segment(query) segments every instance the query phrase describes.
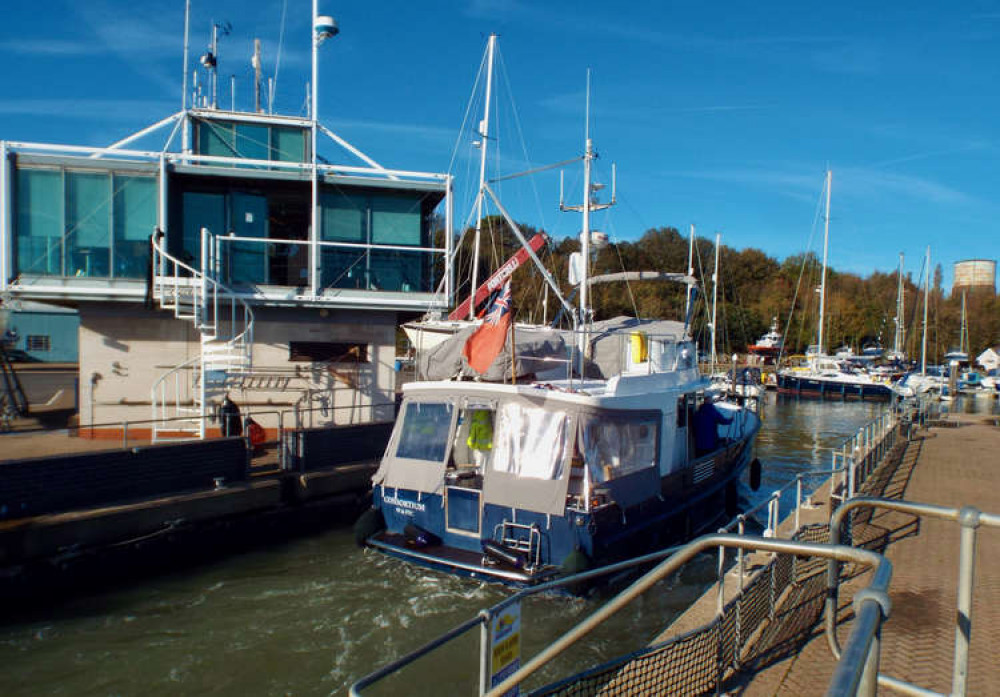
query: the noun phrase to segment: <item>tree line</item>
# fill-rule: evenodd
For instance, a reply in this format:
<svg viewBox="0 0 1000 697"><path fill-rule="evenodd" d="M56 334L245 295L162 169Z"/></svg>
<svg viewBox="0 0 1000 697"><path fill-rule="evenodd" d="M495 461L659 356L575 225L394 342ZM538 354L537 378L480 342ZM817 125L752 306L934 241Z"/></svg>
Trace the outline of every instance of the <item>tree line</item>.
<svg viewBox="0 0 1000 697"><path fill-rule="evenodd" d="M780 260L752 247L739 250L721 244L717 309L717 346L719 354L743 353L776 321L785 339L785 353L800 353L816 341L821 263L814 253L799 254ZM877 342L890 349L894 341L898 276L896 271L877 271L865 277L827 267L824 342L828 351L847 344L858 353L865 345ZM649 229L635 242L611 243L595 251L590 264L591 275L623 271L687 271L689 239L672 226ZM623 315L683 321L686 302L685 285L646 281L592 286L591 301L596 320ZM933 271L928 303L927 362L940 363L945 353L960 343L962 292L947 292L942 286L942 270L939 263ZM988 347L1000 345L1000 299L988 290L966 293L966 349L973 359ZM517 321L551 322L558 310L556 297L546 293L541 273L529 262L515 273L511 289ZM703 347L708 345L714 250L714 240L695 238L693 268L698 290L692 313L692 333ZM519 244L502 217L483 218L478 272L479 283L519 249ZM922 270L903 272L905 351L912 359L920 358L924 295ZM552 241L539 255L566 297L574 293L567 279L570 254L580 251L579 239L572 237ZM457 298L465 297L469 292L474 234L463 234L456 257ZM526 240L539 231L531 226L518 224Z"/></svg>

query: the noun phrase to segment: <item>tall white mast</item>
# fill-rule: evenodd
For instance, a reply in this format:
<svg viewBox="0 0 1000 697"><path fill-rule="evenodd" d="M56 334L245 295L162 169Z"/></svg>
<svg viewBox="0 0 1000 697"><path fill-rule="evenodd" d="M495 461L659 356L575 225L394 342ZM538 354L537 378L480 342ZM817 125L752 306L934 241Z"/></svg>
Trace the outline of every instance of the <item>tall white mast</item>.
<svg viewBox="0 0 1000 697"><path fill-rule="evenodd" d="M693 259L695 232L695 226L692 222L690 226L689 245L689 253L687 275L692 278L694 274ZM685 323L687 322L690 315L690 309L691 305L693 288L691 284L688 284L686 291Z"/></svg>
<svg viewBox="0 0 1000 697"><path fill-rule="evenodd" d="M826 355L824 341L825 285L827 268L830 213L831 190L832 184L832 170L827 170L826 193L826 209L824 235L823 260L821 276L820 297L819 317L818 336L818 356Z"/></svg>
<svg viewBox="0 0 1000 697"><path fill-rule="evenodd" d="M928 246L926 251L925 266L925 287L923 317L923 325L921 355L921 375L926 375L926 366L928 315L929 289L930 269L930 247Z"/></svg>
<svg viewBox="0 0 1000 697"><path fill-rule="evenodd" d="M904 254L900 252L899 259L898 284L897 293L897 305L896 309L894 347L893 350L897 358L902 356L905 339L904 316L903 274Z"/></svg>
<svg viewBox="0 0 1000 697"><path fill-rule="evenodd" d="M311 216L309 248L310 278L310 294L314 297L319 294L320 270L318 247L319 233L319 205L317 160L318 124L318 51L320 40L317 30L318 8L318 0L312 0L312 18L310 23L311 39L311 82L310 115L312 120L311 141Z"/></svg>
<svg viewBox="0 0 1000 697"><path fill-rule="evenodd" d="M313 0L311 25L312 65L310 106L311 126L311 200L312 205L309 246L310 282L310 292L313 297L319 295L321 275L318 245L319 239L320 213L318 183L318 158L317 149L319 124L318 115L318 48L327 39L335 36L340 32L337 24L331 16L318 16L318 0Z"/></svg>
<svg viewBox="0 0 1000 697"><path fill-rule="evenodd" d="M963 289L962 294L962 326L961 333L958 338L958 349L961 353L965 353L968 358L968 349L965 345L969 343L964 339L969 330L965 323L965 292Z"/></svg>
<svg viewBox="0 0 1000 697"><path fill-rule="evenodd" d="M710 373L714 373L717 356L716 346L717 334L716 326L717 316L717 298L720 243L721 235L717 232L715 243L715 255L713 277L713 293L712 308L711 331Z"/></svg>
<svg viewBox="0 0 1000 697"><path fill-rule="evenodd" d="M491 34L488 41L487 58L486 87L484 109L484 115L479 128L481 156L479 180L479 191L476 201L477 210L474 242L473 261L470 292L474 300L478 282L478 274L484 192L486 161L488 145L492 82L496 38L497 34ZM475 302L471 302L469 309L469 319L475 319Z"/></svg>
<svg viewBox="0 0 1000 697"><path fill-rule="evenodd" d="M584 182L582 212L581 246L582 262L582 278L580 294L580 324L585 327L589 324L589 304L588 273L590 258L590 228L591 194L592 189L591 176L593 153L593 146L589 134L590 80L590 71L588 68L586 86L585 139L584 168Z"/></svg>

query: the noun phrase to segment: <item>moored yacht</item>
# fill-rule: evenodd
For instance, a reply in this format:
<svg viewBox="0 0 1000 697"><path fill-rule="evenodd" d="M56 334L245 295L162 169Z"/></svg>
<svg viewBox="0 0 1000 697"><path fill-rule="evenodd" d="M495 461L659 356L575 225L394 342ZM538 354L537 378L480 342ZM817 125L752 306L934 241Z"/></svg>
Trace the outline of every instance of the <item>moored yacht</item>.
<svg viewBox="0 0 1000 697"><path fill-rule="evenodd" d="M608 563L692 537L738 511L738 479L753 459L753 444L761 422L752 402L717 400L709 380L699 372L696 346L685 323L627 318L594 321L588 301L590 284L632 278L694 282L683 274L632 272L590 278L591 213L614 203L598 203L590 172L595 153L588 133L582 158L584 186L581 205L559 208L582 212L581 251L571 258L570 283L577 286L578 307L569 306L549 273L543 275L574 328L519 327L512 322L510 278L494 297L479 326L467 326L417 357L418 380L405 385L399 415L373 483L373 507L356 523L356 539L391 555L448 572L516 584L531 584L559 574ZM759 482L759 462L751 468L751 479ZM516 233L518 226L498 206Z"/></svg>
<svg viewBox="0 0 1000 697"><path fill-rule="evenodd" d="M404 398L397 423L374 482L373 509L359 523L359 532L368 544L397 557L456 573L514 583L531 583L558 573L604 564L689 538L737 511L737 480L753 458L753 442L761 424L756 411L733 402L713 402L709 381L698 372L695 346L682 323L621 318L591 325L582 355L574 347L579 334L555 331L523 332L516 340L513 359L509 347L498 356L485 378L507 378L508 383L460 379L419 381L404 386ZM468 329L450 340L455 363L440 355L433 363L446 374L462 363L457 354L468 337ZM566 379L549 379L553 367L571 374ZM572 368L582 362L582 378ZM549 373L543 381L529 377Z"/></svg>

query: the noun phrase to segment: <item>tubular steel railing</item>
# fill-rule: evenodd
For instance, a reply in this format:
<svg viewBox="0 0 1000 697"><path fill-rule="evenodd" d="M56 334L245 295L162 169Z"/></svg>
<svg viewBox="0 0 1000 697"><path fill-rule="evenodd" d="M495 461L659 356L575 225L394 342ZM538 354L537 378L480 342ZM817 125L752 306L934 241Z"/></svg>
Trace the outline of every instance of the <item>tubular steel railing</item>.
<svg viewBox="0 0 1000 697"><path fill-rule="evenodd" d="M863 616L873 621L858 622L848 641L848 649L870 663L869 652L878 646L876 638L886 614L883 609L888 606L883 600L891 574L891 564L880 555L870 551L847 546L730 535L703 536L683 546L543 584L520 592L486 610L418 649L354 683L350 689L350 695L359 696L362 691L420 658L477 628L481 634L480 694L495 697L505 694L585 637L623 608L651 589L655 584L676 572L697 555L716 547L757 550L785 555L809 555L859 563L875 569L866 597L859 604ZM650 563L671 555L624 591L549 646L502 682L490 688L486 685L489 650L488 629L493 619L501 614L505 609L529 596ZM853 684L850 669L838 669L834 682L842 671L849 677L840 680ZM870 681L863 686L871 691L862 694L874 694L874 682ZM721 685L715 680L714 686L717 690ZM721 679L721 664L717 676Z"/></svg>
<svg viewBox="0 0 1000 697"><path fill-rule="evenodd" d="M800 510L808 505L809 497L804 495L803 481L820 477L829 478L831 499L845 500L853 497L884 457L905 437L911 420L895 412L886 412L833 451L830 468L803 472L749 510L736 517L715 536L704 537L685 545L525 589L435 640L356 682L351 688L352 696L478 627L480 628L480 695L501 695L518 685L654 585L702 551L718 546L717 608L714 619L706 625L536 691L535 695L596 694L616 680L625 682L623 689L644 693L699 692L721 691L723 680L752 656L754 635L756 642L774 617L784 594L824 578L803 563L806 581L799 577L799 556L806 555L844 561L851 554L878 569L870 587L855 595L856 617L850 639L838 663L828 695L875 694L880 630L889 608L886 590L891 566L876 553L835 544L819 544L826 526L801 528ZM489 686L489 624L507 608L529 596L566 587L574 587L603 576L618 574L659 560L660 565L495 687ZM775 539L779 523L781 498L795 487L794 535L814 537L813 541ZM744 552L747 548L779 553L745 584ZM725 549L737 549L738 591L727 604L725 597ZM746 537L746 523L754 514L764 510L768 512L763 537ZM826 597L836 597L837 576L826 576ZM821 618L818 610L809 619L810 624ZM663 667L660 677L647 675ZM724 534L735 529L739 534Z"/></svg>
<svg viewBox="0 0 1000 697"><path fill-rule="evenodd" d="M969 648L972 626L972 604L977 530L980 525L1000 527L1000 515L984 513L973 507L951 508L930 504L864 497L858 497L846 502L836 510L830 524L830 544L841 545L844 525L850 512L862 508L877 508L920 516L955 521L961 526L956 623L951 696L963 696L967 694ZM828 563L827 575L830 592L826 601L825 621L827 639L834 656L842 660L847 651L841 652L835 632L838 587L834 581L840 576L837 561L832 558ZM926 696L941 694L892 677L878 674L878 684L908 695Z"/></svg>

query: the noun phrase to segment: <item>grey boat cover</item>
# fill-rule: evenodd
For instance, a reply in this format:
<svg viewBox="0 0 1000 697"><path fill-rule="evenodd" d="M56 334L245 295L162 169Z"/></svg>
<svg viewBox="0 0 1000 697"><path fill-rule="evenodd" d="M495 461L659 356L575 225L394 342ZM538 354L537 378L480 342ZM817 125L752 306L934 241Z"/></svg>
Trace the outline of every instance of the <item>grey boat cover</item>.
<svg viewBox="0 0 1000 697"><path fill-rule="evenodd" d="M568 330L539 327L526 328L518 325L514 330L515 356L512 366L509 337L503 348L484 375L480 376L470 368L462 353L465 343L478 327L466 327L431 349L421 352L417 358L417 375L424 380L444 380L454 378L476 378L492 382L505 382L511 379L512 367L518 378L561 372L564 379L572 357L575 344L574 333ZM627 335L635 331L640 331L654 338L671 338L677 341L685 338L684 323L667 320L644 320L620 316L615 318L594 322L588 330L591 359L586 362L584 372L586 378L607 379L623 371Z"/></svg>

